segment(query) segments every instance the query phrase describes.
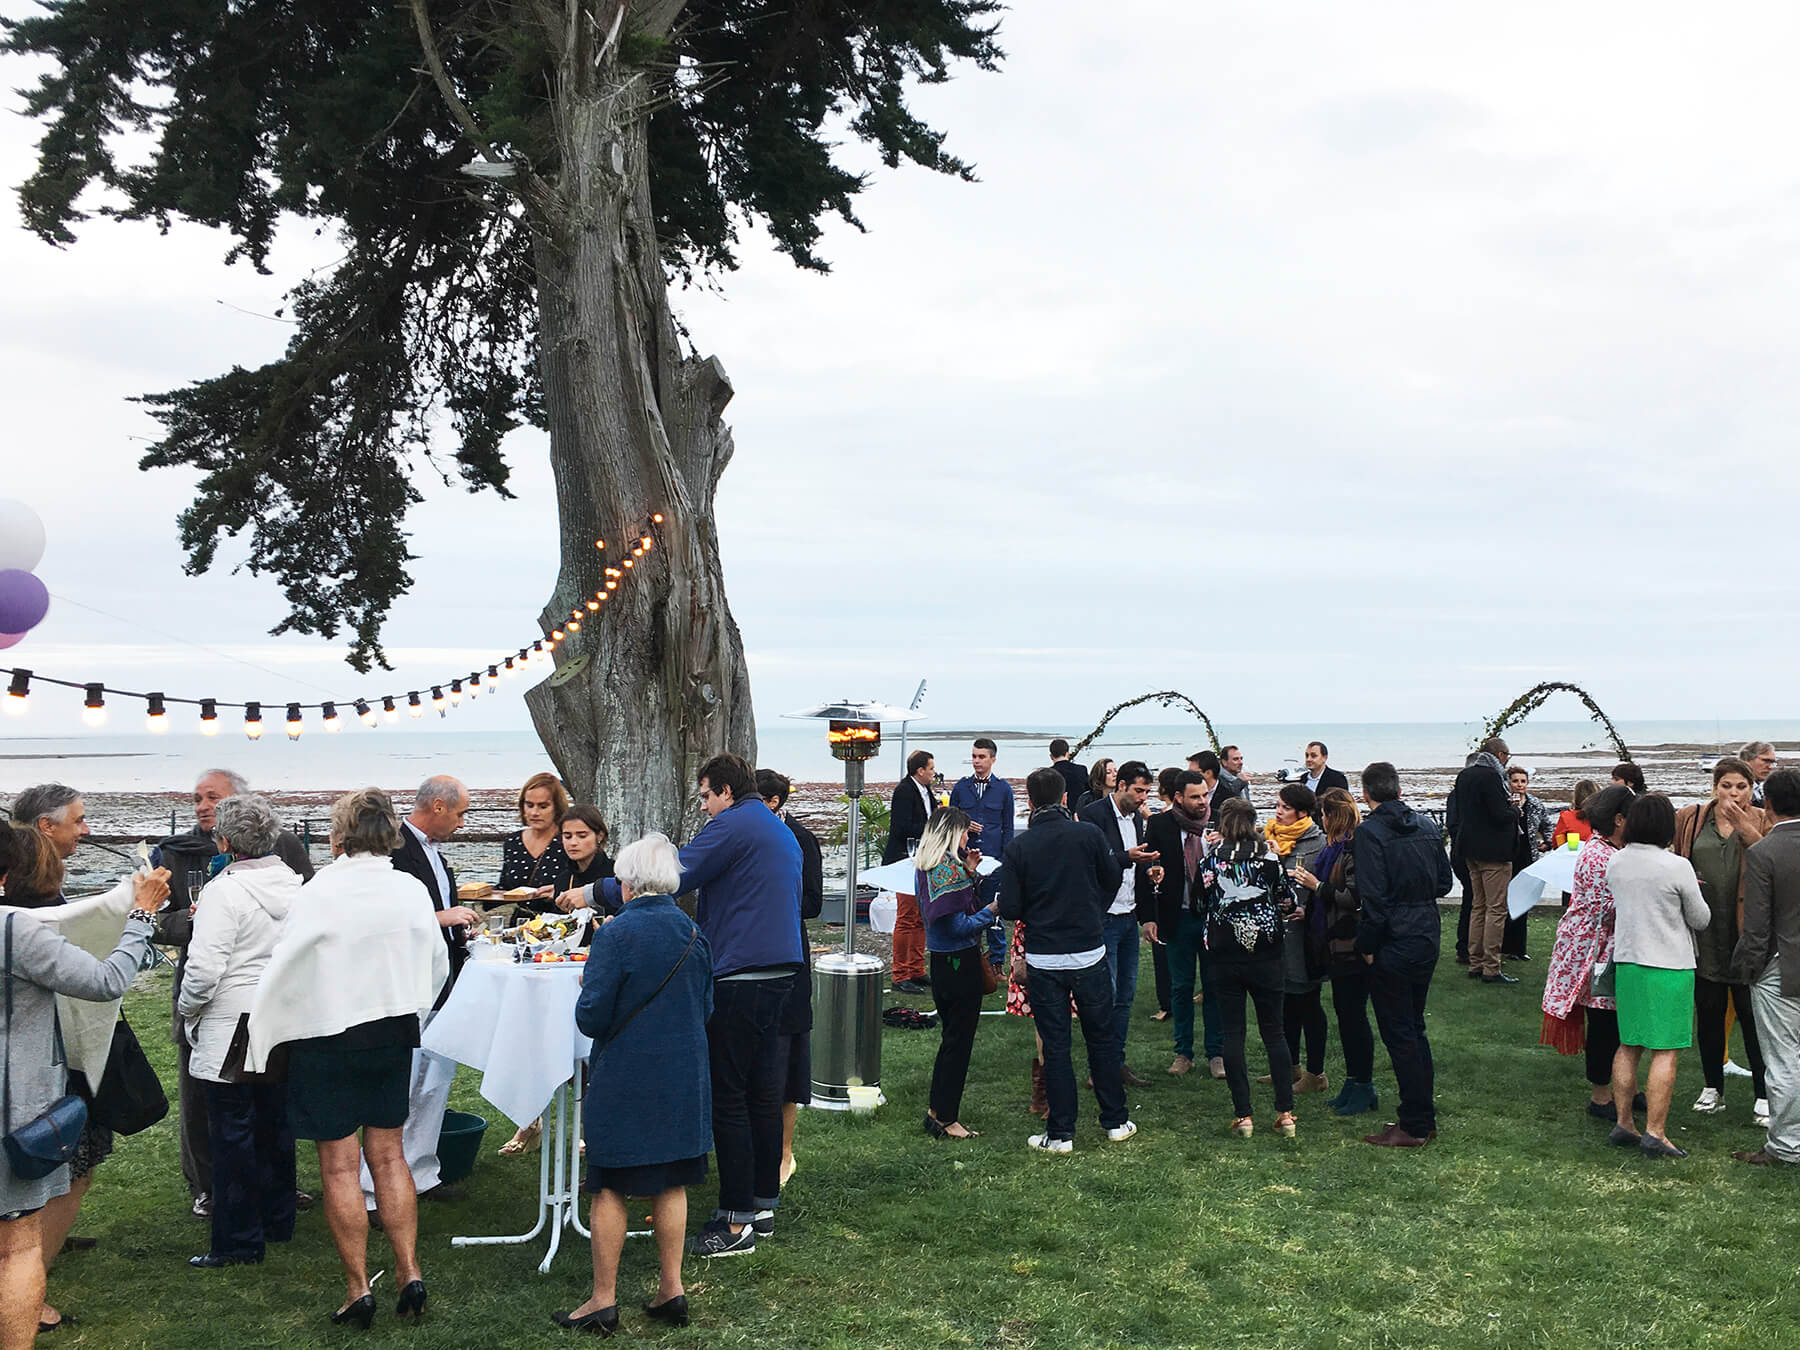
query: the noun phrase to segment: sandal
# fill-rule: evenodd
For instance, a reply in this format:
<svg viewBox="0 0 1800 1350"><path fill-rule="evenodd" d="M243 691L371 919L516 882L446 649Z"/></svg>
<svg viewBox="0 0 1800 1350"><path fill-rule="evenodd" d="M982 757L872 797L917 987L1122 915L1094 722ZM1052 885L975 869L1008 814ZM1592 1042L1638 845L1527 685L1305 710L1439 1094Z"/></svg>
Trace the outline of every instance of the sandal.
<svg viewBox="0 0 1800 1350"><path fill-rule="evenodd" d="M500 1146L497 1153L501 1156L520 1156L538 1148L541 1142L541 1121L534 1121L530 1125L520 1128L510 1140Z"/></svg>
<svg viewBox="0 0 1800 1350"><path fill-rule="evenodd" d="M1249 1116L1235 1118L1230 1127L1230 1132L1240 1138L1252 1138L1254 1131L1254 1125L1253 1118Z"/></svg>
<svg viewBox="0 0 1800 1350"><path fill-rule="evenodd" d="M1283 1112L1277 1115L1274 1128L1279 1136L1286 1138L1294 1138L1296 1133L1296 1118L1294 1112Z"/></svg>

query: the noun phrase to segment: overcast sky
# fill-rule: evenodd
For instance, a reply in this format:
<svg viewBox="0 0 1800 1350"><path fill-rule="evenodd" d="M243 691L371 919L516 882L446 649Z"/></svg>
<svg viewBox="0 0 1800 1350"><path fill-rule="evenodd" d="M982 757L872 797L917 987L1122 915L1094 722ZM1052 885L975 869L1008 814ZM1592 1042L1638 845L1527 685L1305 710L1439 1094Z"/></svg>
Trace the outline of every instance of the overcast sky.
<svg viewBox="0 0 1800 1350"><path fill-rule="evenodd" d="M1775 716L1800 647L1794 591L1777 562L1800 475L1800 322L1800 84L1791 75L1800 17L1793 5L1547 4L1448 6L1025 0L1005 19L1002 73L967 72L917 102L982 176L968 185L913 170L885 175L857 207L871 233L829 232L833 276L818 278L753 245L720 292L676 297L696 342L731 372L737 455L719 494L726 576L763 719L825 696L904 700L927 677L933 716L953 722L1089 724L1109 704L1149 688L1180 688L1225 722L1480 719L1540 678L1582 681L1617 718ZM190 477L134 469L154 427L128 399L278 353L280 290L328 252L301 229L278 255L274 279L220 263L227 242L206 232L89 223L77 248L59 253L23 231L9 199L0 246L7 291L0 378L6 445L0 493L30 500L48 522L51 619L0 662L131 687L272 701L426 685L525 643L556 574L554 512L541 437L521 432L509 443L518 502L436 488L412 519L416 582L386 634L396 674L364 680L318 639L265 636L285 609L273 582L184 572L173 523ZM35 127L15 115L0 118L0 181L15 186L31 169ZM79 696L35 698L34 731L73 725ZM469 730L528 724L510 698L466 711ZM884 484L870 520L846 518L844 487ZM271 669L265 674L176 643L177 637Z"/></svg>

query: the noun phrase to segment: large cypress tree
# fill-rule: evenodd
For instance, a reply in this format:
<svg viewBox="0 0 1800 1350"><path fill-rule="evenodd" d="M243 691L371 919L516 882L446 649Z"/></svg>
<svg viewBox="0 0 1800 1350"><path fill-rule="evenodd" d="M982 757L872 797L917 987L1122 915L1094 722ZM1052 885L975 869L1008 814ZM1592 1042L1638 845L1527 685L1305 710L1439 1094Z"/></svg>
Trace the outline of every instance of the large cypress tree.
<svg viewBox="0 0 1800 1350"><path fill-rule="evenodd" d="M725 598L713 518L715 490L733 447L721 415L733 392L720 361L699 355L670 317L668 284L734 268L740 229L756 222L798 266L825 270L816 248L827 212L851 223L864 179L833 156L838 141L870 142L884 163L972 176L906 102L912 84L943 81L958 60L995 68L998 0L149 0L46 0L42 14L7 24L9 48L54 62L26 97L28 114L45 122L37 168L20 191L27 226L60 246L90 214L221 226L234 238L229 256L265 270L278 223L309 218L342 240L342 261L290 290L294 335L281 359L145 397L163 432L140 466L193 465L204 471L195 501L178 522L192 571L210 568L222 537L248 534L249 566L282 582L289 610L273 630L352 635L352 666L382 665L381 626L411 582L404 521L431 446L449 441L468 490L508 493L504 437L525 422L547 430L560 511L561 573L539 620L547 634L603 591L609 598L559 655L589 659L571 679L528 695L539 734L572 791L599 804L623 834L691 819L688 785L701 758L727 748L754 758L755 736L742 643ZM655 511L666 514L660 542L613 592L605 571Z"/></svg>

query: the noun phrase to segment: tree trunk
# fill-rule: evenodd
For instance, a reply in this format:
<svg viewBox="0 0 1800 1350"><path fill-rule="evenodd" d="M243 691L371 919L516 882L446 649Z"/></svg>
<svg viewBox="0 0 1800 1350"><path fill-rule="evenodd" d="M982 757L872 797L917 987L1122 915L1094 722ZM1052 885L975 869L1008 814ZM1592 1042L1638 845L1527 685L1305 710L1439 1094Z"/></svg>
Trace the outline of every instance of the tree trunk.
<svg viewBox="0 0 1800 1350"><path fill-rule="evenodd" d="M546 635L560 627L567 635L557 648L558 673L526 694L537 731L574 799L599 806L616 847L654 828L682 840L699 821L694 772L712 754L730 750L755 763L755 730L742 642L726 600L713 515L716 487L734 447L721 415L733 392L718 360L681 354L649 208L643 85L627 68L587 65L586 74L558 91L562 162L549 199L532 203L540 317L541 372L560 518L561 573L540 619ZM664 515L653 549L628 570L622 565L654 512ZM604 592L608 565L625 572L615 591ZM586 608L598 591L609 595L596 613ZM575 610L581 613L579 633L567 631Z"/></svg>

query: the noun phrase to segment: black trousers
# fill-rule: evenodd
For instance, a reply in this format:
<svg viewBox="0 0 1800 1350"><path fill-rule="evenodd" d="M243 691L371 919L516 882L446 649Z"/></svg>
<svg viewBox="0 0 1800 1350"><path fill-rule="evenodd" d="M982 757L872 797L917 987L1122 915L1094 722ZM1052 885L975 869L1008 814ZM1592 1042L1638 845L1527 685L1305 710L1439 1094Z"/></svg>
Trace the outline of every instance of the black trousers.
<svg viewBox="0 0 1800 1350"><path fill-rule="evenodd" d="M1342 965L1333 969L1330 983L1340 1042L1345 1061L1347 1079L1364 1083L1372 1082L1374 1051L1374 1035L1368 1019L1369 967L1358 956L1354 965Z"/></svg>
<svg viewBox="0 0 1800 1350"><path fill-rule="evenodd" d="M1315 1074L1323 1074L1328 1034L1328 1023L1323 1009L1321 988L1315 988L1305 993L1285 995L1284 1014L1284 1028L1291 1064L1301 1064L1301 1046L1304 1038L1306 1071Z"/></svg>
<svg viewBox="0 0 1800 1350"><path fill-rule="evenodd" d="M1279 957L1253 962L1216 962L1210 967L1218 992L1223 1041L1222 1056L1236 1117L1252 1115L1250 1085L1246 1062L1247 1009L1246 995L1255 1007L1260 1034L1269 1064L1277 1112L1293 1110L1293 1063L1283 1022L1285 1000L1282 961Z"/></svg>
<svg viewBox="0 0 1800 1350"><path fill-rule="evenodd" d="M1453 873L1459 883L1461 898L1456 937L1456 958L1459 963L1467 963L1469 952L1469 931L1472 908L1472 883L1467 866L1457 850L1453 849L1451 857Z"/></svg>
<svg viewBox="0 0 1800 1350"><path fill-rule="evenodd" d="M296 1175L294 1139L287 1120L285 1084L232 1084L205 1081L212 1164L211 1255L262 1259L266 1242L290 1241L294 1230Z"/></svg>
<svg viewBox="0 0 1800 1350"><path fill-rule="evenodd" d="M1696 976L1695 983L1697 1037L1706 1086L1722 1092L1724 1084L1723 1065L1726 1054L1725 1012L1728 998L1735 1007L1742 1028L1746 1053L1752 1074L1754 1095L1758 1100L1767 1098L1766 1068L1754 1022L1749 990L1746 985L1715 982Z"/></svg>
<svg viewBox="0 0 1800 1350"><path fill-rule="evenodd" d="M1105 960L1077 970L1047 969L1028 965L1029 997L1036 1026L1044 1045L1043 1064L1049 1111L1046 1133L1050 1139L1072 1139L1077 1118L1077 1097L1072 1063L1071 996L1078 1012L1102 1127L1111 1128L1123 1125L1129 1118L1121 1075L1122 1057L1113 1026L1114 990Z"/></svg>
<svg viewBox="0 0 1800 1350"><path fill-rule="evenodd" d="M1522 915L1516 918L1508 918L1503 931L1502 956L1523 957L1527 955L1527 923L1528 915Z"/></svg>
<svg viewBox="0 0 1800 1350"><path fill-rule="evenodd" d="M941 1038L932 1073L929 1098L931 1115L946 1125L959 1119L961 1101L984 996L980 966L986 957L979 947L973 946L955 953L929 953L929 972L935 1006L940 1020Z"/></svg>
<svg viewBox="0 0 1800 1350"><path fill-rule="evenodd" d="M1160 1011L1167 1013L1171 1010L1171 980L1167 948L1165 942L1153 942L1151 946L1157 1004Z"/></svg>
<svg viewBox="0 0 1800 1350"><path fill-rule="evenodd" d="M1383 1042L1390 1056L1399 1096L1398 1123L1407 1133L1426 1139L1436 1128L1433 1061L1425 1023L1425 1008L1435 962L1414 966L1383 966L1379 959L1370 969L1369 992Z"/></svg>
<svg viewBox="0 0 1800 1350"><path fill-rule="evenodd" d="M718 1219L748 1225L758 1209L774 1209L778 1203L782 1142L782 1099L786 1065L779 1051L779 1024L794 975L770 979L715 981L713 1014L707 1025L714 1147L719 1177Z"/></svg>
<svg viewBox="0 0 1800 1350"><path fill-rule="evenodd" d="M1587 1081L1594 1087L1606 1086L1611 1083L1614 1057L1620 1045L1618 1018L1615 1010L1587 1007L1583 1009L1585 1026L1585 1065Z"/></svg>

